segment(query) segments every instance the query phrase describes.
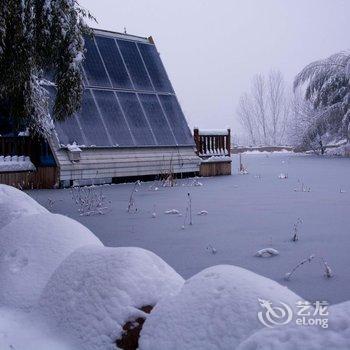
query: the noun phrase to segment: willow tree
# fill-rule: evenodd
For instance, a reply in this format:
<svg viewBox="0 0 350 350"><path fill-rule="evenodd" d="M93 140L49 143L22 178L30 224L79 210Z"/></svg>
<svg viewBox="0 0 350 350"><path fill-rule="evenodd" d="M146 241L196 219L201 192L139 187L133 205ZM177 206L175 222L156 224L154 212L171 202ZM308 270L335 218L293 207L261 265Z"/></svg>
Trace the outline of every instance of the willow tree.
<svg viewBox="0 0 350 350"><path fill-rule="evenodd" d="M322 149L324 141L328 142L343 139L349 141L350 135L350 53L341 52L333 55L325 59L313 62L307 66L299 73L295 79L294 84L295 89L301 86L305 86L305 99L314 106L311 114L310 112L309 124L301 138L301 145L310 148L314 144L319 144Z"/></svg>
<svg viewBox="0 0 350 350"><path fill-rule="evenodd" d="M48 132L52 119L60 120L69 117L80 108L83 90L82 71L82 63L84 56L84 42L83 35L91 32L83 19L91 16L89 12L81 8L75 0L1 0L0 5L0 103L1 113L6 115L15 127L28 127L32 132L42 134ZM49 116L48 93L45 87L48 83L47 78L56 86L57 91L54 103L52 117Z"/></svg>

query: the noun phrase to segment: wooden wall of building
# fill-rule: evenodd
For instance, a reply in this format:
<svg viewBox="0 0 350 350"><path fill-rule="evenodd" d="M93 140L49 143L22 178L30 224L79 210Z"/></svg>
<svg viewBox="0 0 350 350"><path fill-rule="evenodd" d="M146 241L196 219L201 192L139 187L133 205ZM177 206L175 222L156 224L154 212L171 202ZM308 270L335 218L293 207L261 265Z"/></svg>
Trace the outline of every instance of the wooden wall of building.
<svg viewBox="0 0 350 350"><path fill-rule="evenodd" d="M57 168L55 167L38 167L37 171L25 172L4 172L0 173L0 183L5 184L21 189L48 189L58 187Z"/></svg>
<svg viewBox="0 0 350 350"><path fill-rule="evenodd" d="M81 153L79 162L72 162L69 158L67 149L61 148L54 144L50 145L54 152L55 158L59 168L59 180L64 186L68 186L68 182L88 184L90 180L106 179L108 183L113 178L132 177L154 175L161 175L167 173L171 170L174 173L199 173L201 159L196 155L193 147L160 147L128 148L83 148Z"/></svg>
<svg viewBox="0 0 350 350"><path fill-rule="evenodd" d="M201 164L200 171L200 175L205 177L216 176L227 175L231 175L231 161L226 161L228 162L204 162Z"/></svg>

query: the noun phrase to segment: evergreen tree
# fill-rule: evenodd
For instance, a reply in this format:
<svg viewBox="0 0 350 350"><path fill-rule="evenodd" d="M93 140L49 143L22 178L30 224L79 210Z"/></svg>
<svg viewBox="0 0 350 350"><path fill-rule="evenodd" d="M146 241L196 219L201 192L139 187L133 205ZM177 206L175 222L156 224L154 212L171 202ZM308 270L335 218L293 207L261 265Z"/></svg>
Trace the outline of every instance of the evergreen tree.
<svg viewBox="0 0 350 350"><path fill-rule="evenodd" d="M1 0L0 5L0 103L1 111L6 113L16 127L29 127L33 132L42 134L49 131L51 120L48 115L48 93L45 87L44 78L48 76L56 86L57 92L53 110L53 119L63 119L70 116L80 108L83 90L82 71L82 62L84 55L84 34L89 34L90 30L83 20L87 17L92 18L91 14L80 7L75 0Z"/></svg>

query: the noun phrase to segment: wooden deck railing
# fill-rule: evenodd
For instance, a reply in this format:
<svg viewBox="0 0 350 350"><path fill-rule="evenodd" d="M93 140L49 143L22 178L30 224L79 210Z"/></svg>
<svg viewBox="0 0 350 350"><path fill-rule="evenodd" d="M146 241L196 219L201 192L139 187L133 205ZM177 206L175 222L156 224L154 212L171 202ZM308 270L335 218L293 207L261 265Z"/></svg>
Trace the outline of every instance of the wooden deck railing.
<svg viewBox="0 0 350 350"><path fill-rule="evenodd" d="M0 172L0 183L16 187L22 189L54 188L58 186L58 169L55 165L51 166L43 165L41 159L43 155L42 148L43 143L39 139L35 140L29 137L24 136L22 137L0 137L0 155L7 156L29 156L32 162L36 167L36 171L28 171Z"/></svg>
<svg viewBox="0 0 350 350"><path fill-rule="evenodd" d="M200 157L223 156L231 156L231 129L215 130L201 130L195 127L194 132L194 138L197 149L197 153Z"/></svg>
<svg viewBox="0 0 350 350"><path fill-rule="evenodd" d="M40 161L40 141L36 141L27 136L15 137L0 137L0 155L7 156L16 156L14 155L23 156L29 156L33 164L37 166Z"/></svg>

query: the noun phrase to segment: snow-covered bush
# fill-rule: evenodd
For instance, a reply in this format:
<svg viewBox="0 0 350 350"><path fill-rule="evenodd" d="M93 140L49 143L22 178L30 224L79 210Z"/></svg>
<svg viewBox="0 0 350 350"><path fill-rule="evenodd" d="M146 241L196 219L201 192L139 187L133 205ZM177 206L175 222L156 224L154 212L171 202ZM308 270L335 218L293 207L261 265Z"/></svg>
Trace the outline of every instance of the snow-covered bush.
<svg viewBox="0 0 350 350"><path fill-rule="evenodd" d="M94 186L88 186L84 187L73 187L71 190L73 200L77 206L79 211L80 215L84 216L97 215L101 215L105 214L108 209L108 207L106 202L106 198L103 192L103 187L101 186L98 187Z"/></svg>
<svg viewBox="0 0 350 350"><path fill-rule="evenodd" d="M63 260L76 249L85 245L90 244L101 246L102 244L96 236L89 230L79 223L67 217L61 215L48 213L26 216L13 221L0 230L0 304L5 305L25 308L29 308L35 305L40 295L51 275Z"/></svg>
<svg viewBox="0 0 350 350"><path fill-rule="evenodd" d="M208 268L186 281L180 292L176 295L162 300L154 309L147 319L141 332L140 345L140 350L162 350L166 349L197 350L228 350L235 349L239 343L264 326L258 319L258 312L263 310L257 299L267 299L273 303L285 302L292 308L301 298L286 288L271 280L239 267L223 265Z"/></svg>
<svg viewBox="0 0 350 350"><path fill-rule="evenodd" d="M144 306L154 306L163 298L173 293L177 293L182 286L184 281L179 275L160 258L151 252L138 248L83 247L71 254L60 266L52 276L41 297L40 306L42 312L55 320L60 333L70 334L80 340L83 345L84 349L105 350L116 348L115 341L122 336L124 324L128 321L146 317L145 313L139 309Z"/></svg>
<svg viewBox="0 0 350 350"><path fill-rule="evenodd" d="M0 229L7 224L12 221L20 218L25 216L42 213L48 213L48 211L25 193L13 187L2 184L0 184Z"/></svg>

